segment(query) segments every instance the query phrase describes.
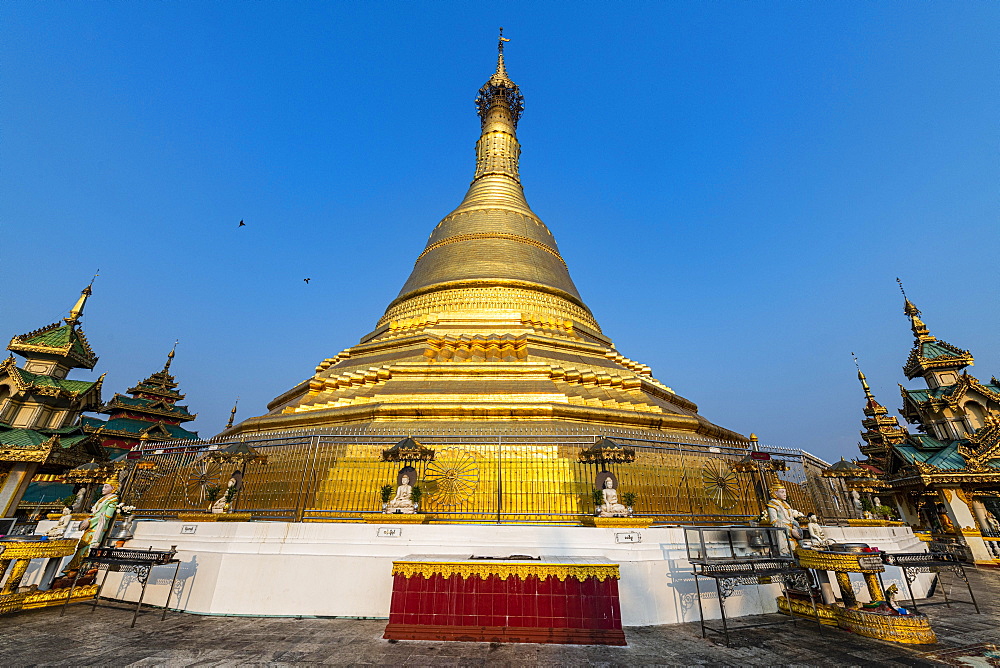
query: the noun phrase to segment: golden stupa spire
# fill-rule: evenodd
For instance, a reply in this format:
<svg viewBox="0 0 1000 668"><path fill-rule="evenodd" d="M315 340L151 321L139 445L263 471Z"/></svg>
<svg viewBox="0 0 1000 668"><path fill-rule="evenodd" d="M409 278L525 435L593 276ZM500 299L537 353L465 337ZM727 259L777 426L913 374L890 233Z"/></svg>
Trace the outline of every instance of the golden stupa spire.
<svg viewBox="0 0 1000 668"><path fill-rule="evenodd" d="M92 286L95 280L99 275L99 269L92 278L91 282L82 292L76 303L69 312L69 316L63 320L70 325L76 325L82 316L87 299L92 293Z"/></svg>
<svg viewBox="0 0 1000 668"><path fill-rule="evenodd" d="M392 322L449 312L490 310L496 312L541 314L558 320L578 322L598 333L599 327L578 293L551 233L526 202L519 175L520 146L515 132L524 108L524 97L507 73L504 50L507 40L500 29L496 70L479 90L475 102L482 130L476 145L475 174L462 202L436 226L407 281L379 323L380 327Z"/></svg>

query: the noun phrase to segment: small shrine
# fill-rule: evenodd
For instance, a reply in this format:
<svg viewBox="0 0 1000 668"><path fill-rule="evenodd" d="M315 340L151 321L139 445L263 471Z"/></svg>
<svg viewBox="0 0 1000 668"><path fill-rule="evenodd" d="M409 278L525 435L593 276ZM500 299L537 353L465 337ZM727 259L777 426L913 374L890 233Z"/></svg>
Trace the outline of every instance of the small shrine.
<svg viewBox="0 0 1000 668"><path fill-rule="evenodd" d="M13 337L7 348L25 359L23 366L19 366L12 355L0 363L0 516L8 517L14 514L34 477L50 482L66 471L92 460L102 461L106 458L96 439L84 430L79 421L82 412L100 407L103 376L94 381L67 379L73 369L93 369L98 360L79 325L86 302L93 289L87 285L65 319L28 333ZM52 498L35 500L30 506L35 507L46 501L54 503L73 489L58 484L59 489L50 491Z"/></svg>
<svg viewBox="0 0 1000 668"><path fill-rule="evenodd" d="M164 367L122 394L117 393L96 412L110 416L105 420L92 417L83 417L82 424L84 431L98 437L103 448L112 456L119 455L136 447L144 440L152 442L176 440L193 440L198 438L197 432L187 430L181 425L196 419L197 415L189 412L187 407L179 404L185 395L177 391L178 384L169 370L175 355L176 346L169 353Z"/></svg>
<svg viewBox="0 0 1000 668"><path fill-rule="evenodd" d="M919 309L904 295L904 314L909 318L915 341L903 370L908 380L923 379L928 387L908 390L901 385L902 407L899 413L917 432L912 434L876 400L860 368L858 374L865 396L861 452L867 458L850 467L839 463L827 470L826 476L842 478L867 516L877 519L897 511L905 522L951 550L958 550L964 559L984 564L1000 564L1000 381L983 382L966 371L975 362L971 353L931 335Z"/></svg>

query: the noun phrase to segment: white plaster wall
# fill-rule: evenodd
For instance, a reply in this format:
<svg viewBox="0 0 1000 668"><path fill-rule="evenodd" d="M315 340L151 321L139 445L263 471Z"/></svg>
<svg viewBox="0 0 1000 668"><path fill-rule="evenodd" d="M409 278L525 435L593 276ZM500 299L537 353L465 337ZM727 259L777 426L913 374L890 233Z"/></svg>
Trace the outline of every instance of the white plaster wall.
<svg viewBox="0 0 1000 668"><path fill-rule="evenodd" d="M387 618L390 603L392 561L414 554L452 554L463 559L473 555L596 556L621 564L620 594L624 626L678 623L698 620L697 599L681 528L619 529L506 525L383 525L402 529L398 537L380 537L376 524L255 522L239 523L186 523L174 522L138 522L135 539L126 546L133 548L177 546L182 564L171 607L197 613L266 616L326 616ZM832 538L866 543L893 552L914 552L926 549L908 528L831 528L827 529ZM741 587L727 602L727 614L735 616L775 611L779 586ZM136 601L141 587L129 574L110 573L102 596ZM145 598L149 604L164 605L174 566L154 568ZM719 610L713 580L701 579L706 618L718 618ZM639 533L641 543L617 544L615 534ZM182 534L182 527L196 527L195 534ZM886 573L887 587L898 574Z"/></svg>

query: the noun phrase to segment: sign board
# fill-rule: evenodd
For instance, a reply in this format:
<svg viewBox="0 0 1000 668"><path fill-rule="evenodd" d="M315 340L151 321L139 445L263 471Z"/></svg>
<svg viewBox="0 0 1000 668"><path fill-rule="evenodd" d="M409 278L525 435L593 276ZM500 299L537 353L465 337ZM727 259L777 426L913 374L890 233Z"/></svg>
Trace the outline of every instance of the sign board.
<svg viewBox="0 0 1000 668"><path fill-rule="evenodd" d="M377 530L377 537L388 538L393 538L400 537L402 532L402 527L379 527Z"/></svg>
<svg viewBox="0 0 1000 668"><path fill-rule="evenodd" d="M772 458L770 453L754 451L750 453L750 459L758 461L768 461Z"/></svg>
<svg viewBox="0 0 1000 668"><path fill-rule="evenodd" d="M636 531L632 531L630 532L620 532L615 534L616 543L620 544L627 543L641 543L641 533Z"/></svg>
<svg viewBox="0 0 1000 668"><path fill-rule="evenodd" d="M197 525L193 524L187 524L181 526L180 533L183 535L188 535L195 534L197 529Z"/></svg>

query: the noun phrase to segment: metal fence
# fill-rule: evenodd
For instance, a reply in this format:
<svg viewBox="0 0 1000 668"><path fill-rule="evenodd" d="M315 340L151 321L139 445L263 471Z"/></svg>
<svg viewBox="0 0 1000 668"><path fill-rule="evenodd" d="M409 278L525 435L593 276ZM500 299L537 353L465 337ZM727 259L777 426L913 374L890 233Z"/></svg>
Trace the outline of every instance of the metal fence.
<svg viewBox="0 0 1000 668"><path fill-rule="evenodd" d="M608 470L616 479L618 491L635 493L634 515L669 524L745 522L759 517L766 502L767 490L779 482L788 489L790 505L804 512L815 511L828 522L850 518L852 506L841 488L819 475L826 463L800 450L760 446L760 451L781 463L778 471L746 465L747 445L706 441L654 439L627 433L613 435L615 443L635 449L635 462L597 466L580 462L580 452L596 443L602 436L573 434L370 434L320 433L303 431L201 442L172 442L130 453L122 495L126 503L138 506L140 517L172 517L183 512L207 510L212 486L224 489L237 469L243 483L232 509L252 514L253 519L299 521L357 521L363 514L382 511L381 487L398 484L402 464L381 461L382 452L409 435L435 451L432 461L414 463L411 472L423 494L419 509L442 521L485 523L542 522L556 524L578 524L595 511L593 494L599 469ZM232 443L244 443L266 457L266 463L222 464L207 454Z"/></svg>

